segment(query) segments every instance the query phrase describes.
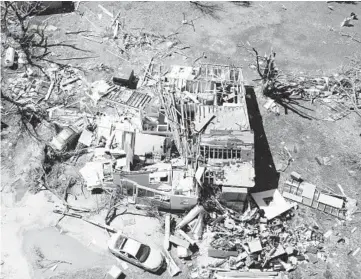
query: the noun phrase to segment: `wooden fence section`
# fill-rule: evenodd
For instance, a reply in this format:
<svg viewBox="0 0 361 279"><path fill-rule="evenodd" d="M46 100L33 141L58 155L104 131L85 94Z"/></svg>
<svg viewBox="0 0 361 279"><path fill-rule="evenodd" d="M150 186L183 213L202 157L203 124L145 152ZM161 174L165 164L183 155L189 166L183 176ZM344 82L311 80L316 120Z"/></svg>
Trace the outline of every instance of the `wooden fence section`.
<svg viewBox="0 0 361 279"><path fill-rule="evenodd" d="M319 198L322 193L319 190L315 189L313 195L309 197L306 197L304 191L305 191L304 184L299 182L294 182L286 181L284 187L283 192L283 196L287 199L291 200L316 209L328 214L332 215L341 219L346 219L346 209L341 207L341 209L319 202Z"/></svg>

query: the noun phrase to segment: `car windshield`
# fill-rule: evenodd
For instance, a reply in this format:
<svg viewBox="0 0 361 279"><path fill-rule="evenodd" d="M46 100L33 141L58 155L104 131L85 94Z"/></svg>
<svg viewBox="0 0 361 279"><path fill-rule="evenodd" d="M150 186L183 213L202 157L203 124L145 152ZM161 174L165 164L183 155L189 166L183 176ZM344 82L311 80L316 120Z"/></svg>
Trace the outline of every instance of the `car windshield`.
<svg viewBox="0 0 361 279"><path fill-rule="evenodd" d="M136 258L142 263L146 261L150 253L150 247L146 245L142 244L141 244L139 249L136 255Z"/></svg>
<svg viewBox="0 0 361 279"><path fill-rule="evenodd" d="M123 247L127 239L125 237L121 236L116 240L115 246L116 248L121 250Z"/></svg>

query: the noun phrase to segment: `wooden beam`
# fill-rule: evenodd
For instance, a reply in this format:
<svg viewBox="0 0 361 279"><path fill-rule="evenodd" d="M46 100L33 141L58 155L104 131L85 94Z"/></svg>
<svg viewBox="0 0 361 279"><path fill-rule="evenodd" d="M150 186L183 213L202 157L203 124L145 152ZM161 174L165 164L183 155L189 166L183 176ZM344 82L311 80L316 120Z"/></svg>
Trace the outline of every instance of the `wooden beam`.
<svg viewBox="0 0 361 279"><path fill-rule="evenodd" d="M181 239L173 235L170 235L169 240L171 242L177 245L177 246L181 246L187 249L189 248L190 244L188 241Z"/></svg>
<svg viewBox="0 0 361 279"><path fill-rule="evenodd" d="M170 238L170 227L171 215L169 214L168 213L165 217L165 228L164 241L163 245L165 250L169 250L170 246L170 242L169 244Z"/></svg>

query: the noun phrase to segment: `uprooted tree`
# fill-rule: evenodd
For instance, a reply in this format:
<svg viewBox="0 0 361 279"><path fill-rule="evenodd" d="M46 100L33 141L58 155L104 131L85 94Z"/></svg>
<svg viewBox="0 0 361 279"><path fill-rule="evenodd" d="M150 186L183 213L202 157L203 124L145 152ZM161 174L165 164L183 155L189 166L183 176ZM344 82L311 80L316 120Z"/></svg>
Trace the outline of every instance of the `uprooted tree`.
<svg viewBox="0 0 361 279"><path fill-rule="evenodd" d="M250 48L244 44L239 46L244 48L255 56L255 66L260 77L261 81L263 95L271 98L285 106L285 101L289 102L291 97L310 101L312 102L316 99L332 96L337 97L338 101L344 103L350 110L356 112L361 118L361 106L360 102L361 94L361 56L349 57L348 63L340 68L337 74L329 76L318 76L304 75L300 76L293 74L281 72L276 65L275 60L276 54L272 49L270 55L260 56L256 48Z"/></svg>
<svg viewBox="0 0 361 279"><path fill-rule="evenodd" d="M48 38L45 33L47 25L42 26L31 24L31 18L44 12L47 8L39 1L20 2L10 1L1 2L1 20L2 52L9 48L13 48L18 56L22 53L25 61L24 68L26 76L28 71L33 73L32 67L40 71L45 78L50 79L48 72L44 70L44 62L51 62L63 67L67 66L47 59L47 57L50 53L49 48L57 46L67 46L72 47L74 46L59 43L55 44L48 44ZM33 126L44 118L46 114L46 109L37 102L21 102L18 97L13 94L13 89L9 84L8 79L1 78L1 99L3 103L2 113L7 114L15 114L20 116L20 123L25 130L31 134L34 138L39 139ZM2 72L7 71L3 67Z"/></svg>
<svg viewBox="0 0 361 279"><path fill-rule="evenodd" d="M44 34L45 28L31 28L30 21L31 16L44 12L46 8L38 1L30 2L22 2L6 1L2 3L1 16L1 29L3 34L5 34L5 39L3 42L3 47L7 47L11 46L20 50L24 53L28 63L31 65L37 66L36 61L41 59L49 54L47 38Z"/></svg>

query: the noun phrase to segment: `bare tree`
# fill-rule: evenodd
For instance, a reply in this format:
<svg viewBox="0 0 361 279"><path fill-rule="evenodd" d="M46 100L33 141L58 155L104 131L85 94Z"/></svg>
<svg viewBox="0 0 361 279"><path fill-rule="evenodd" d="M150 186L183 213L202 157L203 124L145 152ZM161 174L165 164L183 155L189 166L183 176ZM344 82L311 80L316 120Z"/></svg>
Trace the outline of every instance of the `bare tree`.
<svg viewBox="0 0 361 279"><path fill-rule="evenodd" d="M215 2L210 2L190 1L191 4L197 9L202 12L202 14L209 16L215 19L219 19L219 17L217 14L218 12L223 11L223 8L218 4L213 3Z"/></svg>

